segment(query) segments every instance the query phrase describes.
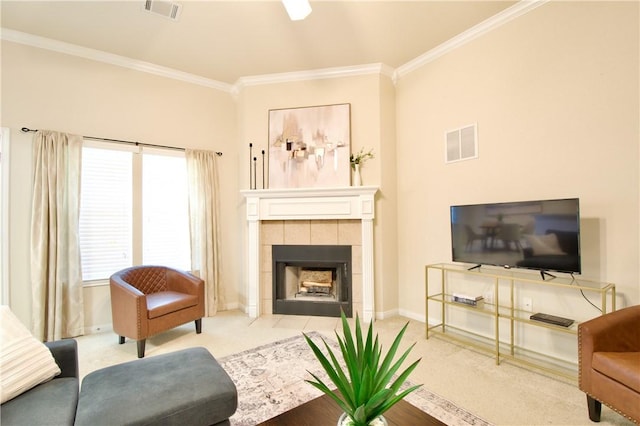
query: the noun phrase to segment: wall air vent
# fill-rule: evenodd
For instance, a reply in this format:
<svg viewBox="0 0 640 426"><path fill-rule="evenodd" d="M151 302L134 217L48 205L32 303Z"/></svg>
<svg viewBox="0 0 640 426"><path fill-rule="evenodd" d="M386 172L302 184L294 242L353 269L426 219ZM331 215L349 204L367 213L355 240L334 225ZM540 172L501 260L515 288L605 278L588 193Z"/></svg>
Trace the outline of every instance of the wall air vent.
<svg viewBox="0 0 640 426"><path fill-rule="evenodd" d="M477 125L473 124L449 131L446 132L445 137L445 162L448 163L471 159L478 157L477 134Z"/></svg>
<svg viewBox="0 0 640 426"><path fill-rule="evenodd" d="M176 21L179 19L182 9L182 5L174 2L161 0L146 0L144 3L144 10L145 10L151 13L156 14L171 20Z"/></svg>

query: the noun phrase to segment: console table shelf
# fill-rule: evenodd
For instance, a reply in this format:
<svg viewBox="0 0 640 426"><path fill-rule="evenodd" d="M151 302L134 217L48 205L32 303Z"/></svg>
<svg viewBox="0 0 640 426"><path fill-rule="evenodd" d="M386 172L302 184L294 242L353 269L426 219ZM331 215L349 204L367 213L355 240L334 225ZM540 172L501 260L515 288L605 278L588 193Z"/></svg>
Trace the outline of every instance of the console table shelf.
<svg viewBox="0 0 640 426"><path fill-rule="evenodd" d="M567 327L550 324L530 319L532 311L523 308L516 300L516 295L523 290L541 291L556 288L577 290L583 293L599 296L601 314L615 310L616 289L614 284L559 276L549 276L548 280L528 272L487 268L470 270L467 265L439 263L425 266L426 304L426 338L435 335L484 351L494 356L497 366L503 360L513 361L528 367L535 368L573 380L577 379L577 361L573 363L519 346L516 341L524 336L530 328L545 329L560 335L576 336L579 320ZM452 279L458 283L466 279L472 282L465 287L484 286L486 298L480 306L474 306L452 300L455 284ZM487 322L486 332L481 333L468 327L452 324L450 317L455 313L482 318ZM429 324L430 313L439 308L435 315L440 317L437 324ZM501 335L501 329L508 337Z"/></svg>

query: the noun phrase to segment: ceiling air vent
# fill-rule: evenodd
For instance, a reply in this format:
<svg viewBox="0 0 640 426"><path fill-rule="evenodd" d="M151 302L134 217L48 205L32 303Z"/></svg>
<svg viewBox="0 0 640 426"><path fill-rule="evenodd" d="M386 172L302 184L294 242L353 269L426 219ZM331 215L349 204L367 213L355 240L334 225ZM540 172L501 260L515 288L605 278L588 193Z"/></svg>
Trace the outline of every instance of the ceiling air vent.
<svg viewBox="0 0 640 426"><path fill-rule="evenodd" d="M445 139L445 160L447 163L476 158L478 157L477 132L477 125L474 124L446 132Z"/></svg>
<svg viewBox="0 0 640 426"><path fill-rule="evenodd" d="M156 14L175 21L179 19L182 9L182 5L174 2L159 0L146 0L144 3L144 10L145 10L151 13Z"/></svg>

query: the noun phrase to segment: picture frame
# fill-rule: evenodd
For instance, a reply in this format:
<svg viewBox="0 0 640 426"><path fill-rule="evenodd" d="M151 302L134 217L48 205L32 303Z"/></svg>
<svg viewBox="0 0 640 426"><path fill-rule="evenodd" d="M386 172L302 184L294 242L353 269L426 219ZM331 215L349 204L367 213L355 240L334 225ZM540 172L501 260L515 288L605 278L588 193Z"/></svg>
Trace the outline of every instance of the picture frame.
<svg viewBox="0 0 640 426"><path fill-rule="evenodd" d="M268 188L304 188L345 187L350 185L350 148L351 142L350 103L269 110Z"/></svg>

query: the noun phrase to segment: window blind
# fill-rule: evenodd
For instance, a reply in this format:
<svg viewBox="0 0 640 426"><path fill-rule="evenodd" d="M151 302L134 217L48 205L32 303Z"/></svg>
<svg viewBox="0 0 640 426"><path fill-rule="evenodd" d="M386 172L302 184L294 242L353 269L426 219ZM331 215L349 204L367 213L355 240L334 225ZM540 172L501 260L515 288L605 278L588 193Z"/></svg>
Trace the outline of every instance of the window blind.
<svg viewBox="0 0 640 426"><path fill-rule="evenodd" d="M115 272L132 265L132 152L88 147L84 146L82 156L81 195L79 232L83 281L105 279Z"/></svg>

